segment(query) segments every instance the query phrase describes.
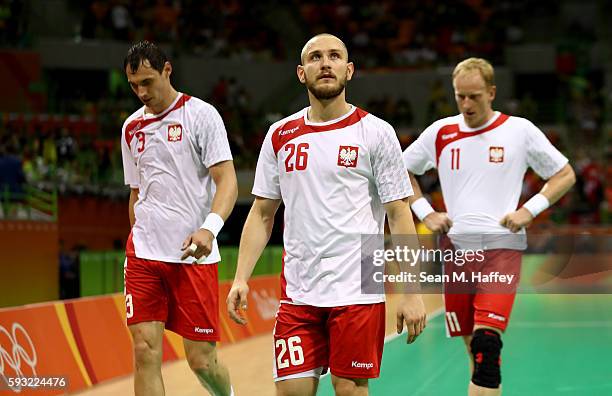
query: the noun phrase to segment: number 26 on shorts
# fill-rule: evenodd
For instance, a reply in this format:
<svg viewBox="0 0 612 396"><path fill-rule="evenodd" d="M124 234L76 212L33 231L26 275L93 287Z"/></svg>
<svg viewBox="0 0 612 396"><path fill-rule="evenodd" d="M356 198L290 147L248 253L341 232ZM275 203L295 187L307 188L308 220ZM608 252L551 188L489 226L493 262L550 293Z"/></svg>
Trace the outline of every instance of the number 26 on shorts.
<svg viewBox="0 0 612 396"><path fill-rule="evenodd" d="M299 336L293 336L286 339L279 339L275 341L275 346L277 353L277 369L284 369L290 366L297 366L304 363L304 357L303 350L301 346L301 340Z"/></svg>

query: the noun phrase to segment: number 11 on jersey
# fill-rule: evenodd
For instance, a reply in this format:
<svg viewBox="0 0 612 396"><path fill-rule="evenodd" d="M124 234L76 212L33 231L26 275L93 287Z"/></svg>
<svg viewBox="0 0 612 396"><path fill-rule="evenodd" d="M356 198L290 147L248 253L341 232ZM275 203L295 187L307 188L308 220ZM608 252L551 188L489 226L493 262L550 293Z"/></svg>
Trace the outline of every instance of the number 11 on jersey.
<svg viewBox="0 0 612 396"><path fill-rule="evenodd" d="M457 170L459 169L460 159L460 148L454 148L452 149L451 150L451 170Z"/></svg>

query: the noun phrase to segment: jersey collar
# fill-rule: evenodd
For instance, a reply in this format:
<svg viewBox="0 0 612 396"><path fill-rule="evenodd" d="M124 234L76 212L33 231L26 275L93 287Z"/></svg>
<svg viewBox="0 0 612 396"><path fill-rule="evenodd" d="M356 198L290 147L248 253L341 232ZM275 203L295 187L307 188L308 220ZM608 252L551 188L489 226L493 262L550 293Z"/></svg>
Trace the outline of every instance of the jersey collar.
<svg viewBox="0 0 612 396"><path fill-rule="evenodd" d="M495 122L499 117L501 113L499 111L495 111L493 117L492 117L484 124L475 128L470 128L465 122L463 115L459 114L459 126L461 131L464 132L476 132L486 128Z"/></svg>
<svg viewBox="0 0 612 396"><path fill-rule="evenodd" d="M306 107L303 111L303 115L304 123L307 125L318 126L324 126L333 124L343 120L347 118L352 115L355 111L356 110L356 106L349 104L351 107L349 111L345 114L338 118L323 122L313 122L308 120L308 112L311 107Z"/></svg>

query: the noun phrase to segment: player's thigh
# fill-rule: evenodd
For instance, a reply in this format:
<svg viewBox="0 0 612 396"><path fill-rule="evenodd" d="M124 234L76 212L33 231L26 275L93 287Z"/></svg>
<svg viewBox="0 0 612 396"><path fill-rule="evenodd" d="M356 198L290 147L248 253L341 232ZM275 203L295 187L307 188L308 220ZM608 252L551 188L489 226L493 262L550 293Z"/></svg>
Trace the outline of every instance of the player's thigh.
<svg viewBox="0 0 612 396"><path fill-rule="evenodd" d="M504 332L509 324L510 318L516 295L514 294L476 294L474 301L474 306L475 310L474 317L474 330L479 327L489 327L501 332Z"/></svg>
<svg viewBox="0 0 612 396"><path fill-rule="evenodd" d="M345 378L332 375L332 384L334 388L335 392L337 396L349 395L354 396L359 396L368 395L368 378Z"/></svg>
<svg viewBox="0 0 612 396"><path fill-rule="evenodd" d="M124 266L125 278L125 288L126 318L128 326L143 322L158 321L165 322L167 318L167 304L168 300L167 293L160 270L164 263L156 261L137 258L132 256L127 258Z"/></svg>
<svg viewBox="0 0 612 396"><path fill-rule="evenodd" d="M164 323L159 321L149 321L145 322L141 322L128 326L130 332L132 336L135 359L136 359L137 363L161 364L164 327Z"/></svg>
<svg viewBox="0 0 612 396"><path fill-rule="evenodd" d="M277 313L273 336L274 359L273 366L275 382L300 378L308 378L313 377L318 378L324 368L328 366L329 358L328 335L325 323L329 309L303 305L281 304Z"/></svg>
<svg viewBox="0 0 612 396"><path fill-rule="evenodd" d="M452 337L457 336L464 336L471 335L472 333L474 322L474 308L473 304L475 295L471 293L465 294L455 293L445 290L444 300L445 306L445 324L447 334Z"/></svg>
<svg viewBox="0 0 612 396"><path fill-rule="evenodd" d="M316 395L319 382L318 377L302 377L300 378L293 378L275 382L276 392L276 396L312 396Z"/></svg>
<svg viewBox="0 0 612 396"><path fill-rule="evenodd" d="M520 274L520 268L522 259L522 255L520 251L505 249L499 249L486 253L486 261L483 271L487 273L497 273L508 276L513 275L514 277L511 283L498 282L479 285L479 291L474 298L474 326L489 327L502 332L507 328L514 303L516 295L516 288Z"/></svg>
<svg viewBox="0 0 612 396"><path fill-rule="evenodd" d="M515 294L520 280L522 257L522 252L517 250L509 249L493 249L485 252L485 260L480 270L482 275L489 275L490 278L488 282L480 282L478 285L478 293L489 294Z"/></svg>
<svg viewBox="0 0 612 396"><path fill-rule="evenodd" d="M215 342L220 340L218 271L217 264L207 264L203 265L168 263L166 267L166 280L169 290L168 319L166 323L167 328L190 340Z"/></svg>
<svg viewBox="0 0 612 396"><path fill-rule="evenodd" d="M375 378L379 376L385 335L385 304L381 302L374 304L352 305L333 308L328 321L330 337L330 370L333 375L344 378Z"/></svg>

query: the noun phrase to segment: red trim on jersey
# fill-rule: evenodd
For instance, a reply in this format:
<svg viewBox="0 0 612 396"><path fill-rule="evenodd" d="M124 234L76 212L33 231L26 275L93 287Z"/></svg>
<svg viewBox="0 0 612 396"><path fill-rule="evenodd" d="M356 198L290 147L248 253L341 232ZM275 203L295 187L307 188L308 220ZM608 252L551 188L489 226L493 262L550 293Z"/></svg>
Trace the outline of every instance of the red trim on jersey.
<svg viewBox="0 0 612 396"><path fill-rule="evenodd" d="M491 131L504 123L509 117L508 115L502 113L492 124L480 130L472 132L464 132L459 130L459 124L451 124L441 127L437 133L435 145L436 149L436 166L438 165L440 156L443 149L449 144L461 139L479 135Z"/></svg>
<svg viewBox="0 0 612 396"><path fill-rule="evenodd" d="M327 125L310 125L306 124L303 116L289 121L276 129L272 135L272 143L275 154L288 142L300 136L311 133L328 132L344 128L352 125L358 122L369 113L359 108L356 108L354 112L349 116L337 122ZM282 136L279 133L284 132Z"/></svg>
<svg viewBox="0 0 612 396"><path fill-rule="evenodd" d="M177 101L173 107L164 114L160 116L152 118L143 119L143 117L139 117L129 122L125 129L124 136L129 146L134 135L136 131L141 129L152 123L160 121L164 119L167 115L176 110L184 106L187 101L191 99L191 95L182 94L182 97Z"/></svg>
<svg viewBox="0 0 612 396"><path fill-rule="evenodd" d="M281 265L282 264L280 277L281 287L281 301L287 301L292 302L292 299L287 296L286 291L286 285L287 283L284 275L285 261L286 252L283 248L282 259Z"/></svg>

